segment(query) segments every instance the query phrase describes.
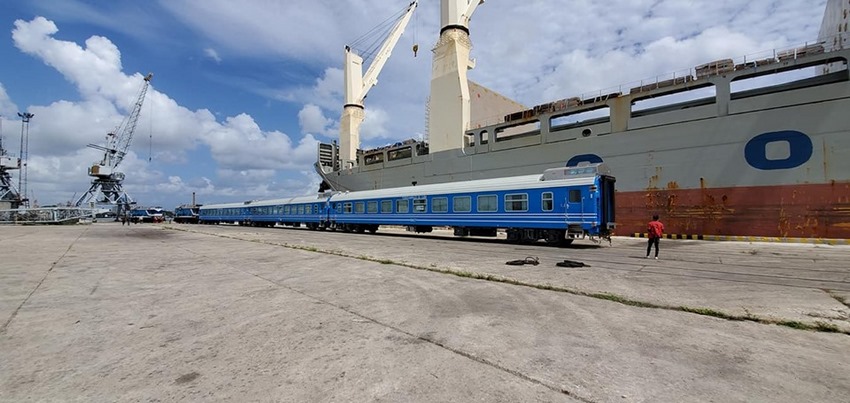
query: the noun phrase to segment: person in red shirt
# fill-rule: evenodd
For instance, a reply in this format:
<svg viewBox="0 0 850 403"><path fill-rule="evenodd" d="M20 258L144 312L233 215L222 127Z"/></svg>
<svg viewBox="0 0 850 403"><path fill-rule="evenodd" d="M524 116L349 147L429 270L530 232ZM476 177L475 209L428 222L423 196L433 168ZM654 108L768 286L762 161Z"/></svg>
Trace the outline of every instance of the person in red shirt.
<svg viewBox="0 0 850 403"><path fill-rule="evenodd" d="M650 254L653 244L655 247L655 259L658 260L659 245L661 237L663 237L664 225L659 220L659 215L654 215L652 221L648 223L648 229L647 227L648 237L648 242L646 256L647 260L650 256Z"/></svg>

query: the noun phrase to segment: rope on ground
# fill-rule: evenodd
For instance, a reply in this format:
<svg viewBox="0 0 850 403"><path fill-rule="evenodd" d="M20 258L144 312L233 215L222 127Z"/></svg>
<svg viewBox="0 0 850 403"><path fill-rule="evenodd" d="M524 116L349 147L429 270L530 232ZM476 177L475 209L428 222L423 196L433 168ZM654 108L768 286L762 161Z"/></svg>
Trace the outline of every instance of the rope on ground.
<svg viewBox="0 0 850 403"><path fill-rule="evenodd" d="M539 264L539 258L530 256L523 259L514 260L506 262L505 264L508 265L523 265L528 264L535 265L535 266Z"/></svg>

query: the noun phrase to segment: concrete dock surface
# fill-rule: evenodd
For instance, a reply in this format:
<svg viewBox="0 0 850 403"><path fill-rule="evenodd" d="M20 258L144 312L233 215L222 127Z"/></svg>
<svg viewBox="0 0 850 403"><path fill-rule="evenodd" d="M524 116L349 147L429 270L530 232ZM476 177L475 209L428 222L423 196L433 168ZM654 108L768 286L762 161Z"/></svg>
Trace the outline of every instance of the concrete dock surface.
<svg viewBox="0 0 850 403"><path fill-rule="evenodd" d="M843 402L850 392L850 246L662 240L660 260L646 259L644 239L616 238L610 246L578 241L570 248L507 244L499 240L471 241L452 239L440 232L425 237L383 228L376 234L350 234L292 229L222 226L100 223L74 226L0 226L0 401L490 401L667 402L698 401ZM539 265L510 266L505 261L536 257ZM585 267L557 267L565 259L585 263Z"/></svg>

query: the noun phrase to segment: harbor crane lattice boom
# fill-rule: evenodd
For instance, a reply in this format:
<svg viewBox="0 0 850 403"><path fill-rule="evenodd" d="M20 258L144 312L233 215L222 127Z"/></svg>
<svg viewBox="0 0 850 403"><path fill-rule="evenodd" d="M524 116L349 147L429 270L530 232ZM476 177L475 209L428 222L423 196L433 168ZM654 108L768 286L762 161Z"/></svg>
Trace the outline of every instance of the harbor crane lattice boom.
<svg viewBox="0 0 850 403"><path fill-rule="evenodd" d="M107 134L105 146L89 144L88 147L103 151L104 155L101 161L95 162L88 170L88 175L93 178L89 190L76 200L75 206L79 207L89 202L94 198L98 204L113 204L117 206L116 216L120 217L125 214L133 202L131 198L123 189L124 173L116 170L126 155L132 140L141 111L143 102L153 74L149 73L144 79L144 83L140 89L131 113L111 132Z"/></svg>

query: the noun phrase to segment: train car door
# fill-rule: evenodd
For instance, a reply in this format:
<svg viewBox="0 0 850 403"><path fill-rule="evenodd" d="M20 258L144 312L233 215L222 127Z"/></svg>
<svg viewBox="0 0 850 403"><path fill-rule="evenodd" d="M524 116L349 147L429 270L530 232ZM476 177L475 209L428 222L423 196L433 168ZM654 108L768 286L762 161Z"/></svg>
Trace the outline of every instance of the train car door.
<svg viewBox="0 0 850 403"><path fill-rule="evenodd" d="M615 184L616 180L613 176L602 175L600 178L600 182L599 186L601 187L600 200L601 223L608 232L615 228L616 219L615 210Z"/></svg>

